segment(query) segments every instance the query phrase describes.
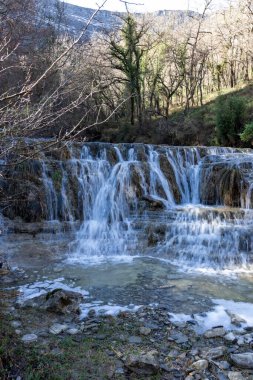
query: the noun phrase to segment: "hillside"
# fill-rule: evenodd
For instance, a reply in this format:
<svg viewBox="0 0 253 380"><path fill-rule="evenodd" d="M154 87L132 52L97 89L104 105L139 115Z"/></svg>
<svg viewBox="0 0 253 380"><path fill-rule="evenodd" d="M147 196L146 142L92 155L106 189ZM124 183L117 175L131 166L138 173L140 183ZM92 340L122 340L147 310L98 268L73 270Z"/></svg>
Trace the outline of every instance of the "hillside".
<svg viewBox="0 0 253 380"><path fill-rule="evenodd" d="M58 1L54 3L47 0L40 0L42 11L46 17L48 23L54 25L62 32L66 32L72 36L76 36L91 17L96 10L89 8L73 5L66 2ZM120 17L124 15L124 13L105 10L101 10L96 16L88 30L89 34L103 31L107 32L118 27L121 23ZM161 22L167 22L171 20L177 25L182 23L190 16L191 16L195 13L191 11L173 10L162 10L148 14L148 15L161 19ZM141 16L140 12L137 16Z"/></svg>
<svg viewBox="0 0 253 380"><path fill-rule="evenodd" d="M96 131L94 135L96 140L100 134L100 141L117 142L140 142L148 144L161 144L176 145L180 146L185 145L202 145L207 146L216 145L216 129L215 125L216 113L216 104L224 98L229 99L236 97L244 100L246 105L246 120L253 120L253 82L241 88L231 89L219 94L212 95L212 99L206 99L205 105L193 108L187 113L182 110L174 110L167 120L163 118L152 119L146 122L144 134L139 135L133 127L126 123L115 125L112 124L102 127L100 131Z"/></svg>

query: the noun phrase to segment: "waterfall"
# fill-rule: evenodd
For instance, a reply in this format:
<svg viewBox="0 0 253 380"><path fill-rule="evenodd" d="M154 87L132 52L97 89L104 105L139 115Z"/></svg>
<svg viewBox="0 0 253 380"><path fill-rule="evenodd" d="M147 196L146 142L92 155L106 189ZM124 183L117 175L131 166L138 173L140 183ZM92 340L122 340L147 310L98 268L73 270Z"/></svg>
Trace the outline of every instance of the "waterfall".
<svg viewBox="0 0 253 380"><path fill-rule="evenodd" d="M74 242L70 244L69 257L78 262L84 261L88 258L128 255L149 255L168 259L180 265L220 268L247 267L252 264L253 237L251 233L253 225L253 154L251 150L215 147L176 147L135 144L125 144L87 143L82 146L78 144L70 144L66 147L65 158L53 154L41 157L41 178L47 221L57 220L69 223L76 236ZM76 231L76 221L81 222L81 227Z"/></svg>

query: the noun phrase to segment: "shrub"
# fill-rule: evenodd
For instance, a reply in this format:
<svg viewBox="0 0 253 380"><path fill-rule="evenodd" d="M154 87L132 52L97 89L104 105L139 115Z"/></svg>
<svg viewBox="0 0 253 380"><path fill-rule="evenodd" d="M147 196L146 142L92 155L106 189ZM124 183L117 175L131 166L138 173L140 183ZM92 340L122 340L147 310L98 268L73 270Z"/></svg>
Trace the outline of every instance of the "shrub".
<svg viewBox="0 0 253 380"><path fill-rule="evenodd" d="M216 102L216 129L218 142L222 144L235 144L243 127L245 120L246 107L246 103L244 99L239 97L234 96L226 98L222 97L219 97Z"/></svg>
<svg viewBox="0 0 253 380"><path fill-rule="evenodd" d="M246 142L252 141L253 139L253 122L246 124L243 131L240 135L240 137L241 141Z"/></svg>

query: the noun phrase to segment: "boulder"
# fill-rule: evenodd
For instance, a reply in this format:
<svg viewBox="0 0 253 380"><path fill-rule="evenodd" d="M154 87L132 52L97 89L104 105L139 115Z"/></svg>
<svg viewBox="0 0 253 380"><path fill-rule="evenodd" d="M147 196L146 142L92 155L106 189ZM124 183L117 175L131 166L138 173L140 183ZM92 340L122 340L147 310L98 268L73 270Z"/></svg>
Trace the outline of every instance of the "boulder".
<svg viewBox="0 0 253 380"><path fill-rule="evenodd" d="M65 315L73 314L76 315L80 314L80 304L83 300L82 294L76 292L60 289L56 289L52 291L40 296L27 301L23 305L23 307L33 307L48 311L53 313Z"/></svg>

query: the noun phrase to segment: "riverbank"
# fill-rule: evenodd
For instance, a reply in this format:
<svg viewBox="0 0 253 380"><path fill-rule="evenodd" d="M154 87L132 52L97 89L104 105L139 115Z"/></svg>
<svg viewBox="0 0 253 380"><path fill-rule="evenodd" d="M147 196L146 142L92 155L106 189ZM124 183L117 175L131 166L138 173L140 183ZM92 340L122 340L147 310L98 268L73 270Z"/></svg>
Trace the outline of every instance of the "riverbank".
<svg viewBox="0 0 253 380"><path fill-rule="evenodd" d="M212 328L201 334L196 332L196 322L194 318L185 322L173 321L169 310L162 306L141 307L136 313L122 312L115 316L98 315L92 308L82 321L68 305L68 313L64 305L60 311L55 302L50 312L42 308L40 303L34 300L22 305L16 302L17 296L13 290L6 290L2 301L0 323L0 372L3 379L102 379L113 379L117 380L132 379L165 379L208 379L233 380L252 379L253 373L253 325L237 330L242 321L237 315L230 316L236 331L227 331L221 326ZM11 286L18 280L16 271L12 272L7 267L1 271L1 279ZM75 295L62 290L61 296L66 300ZM48 294L44 299L50 299Z"/></svg>

